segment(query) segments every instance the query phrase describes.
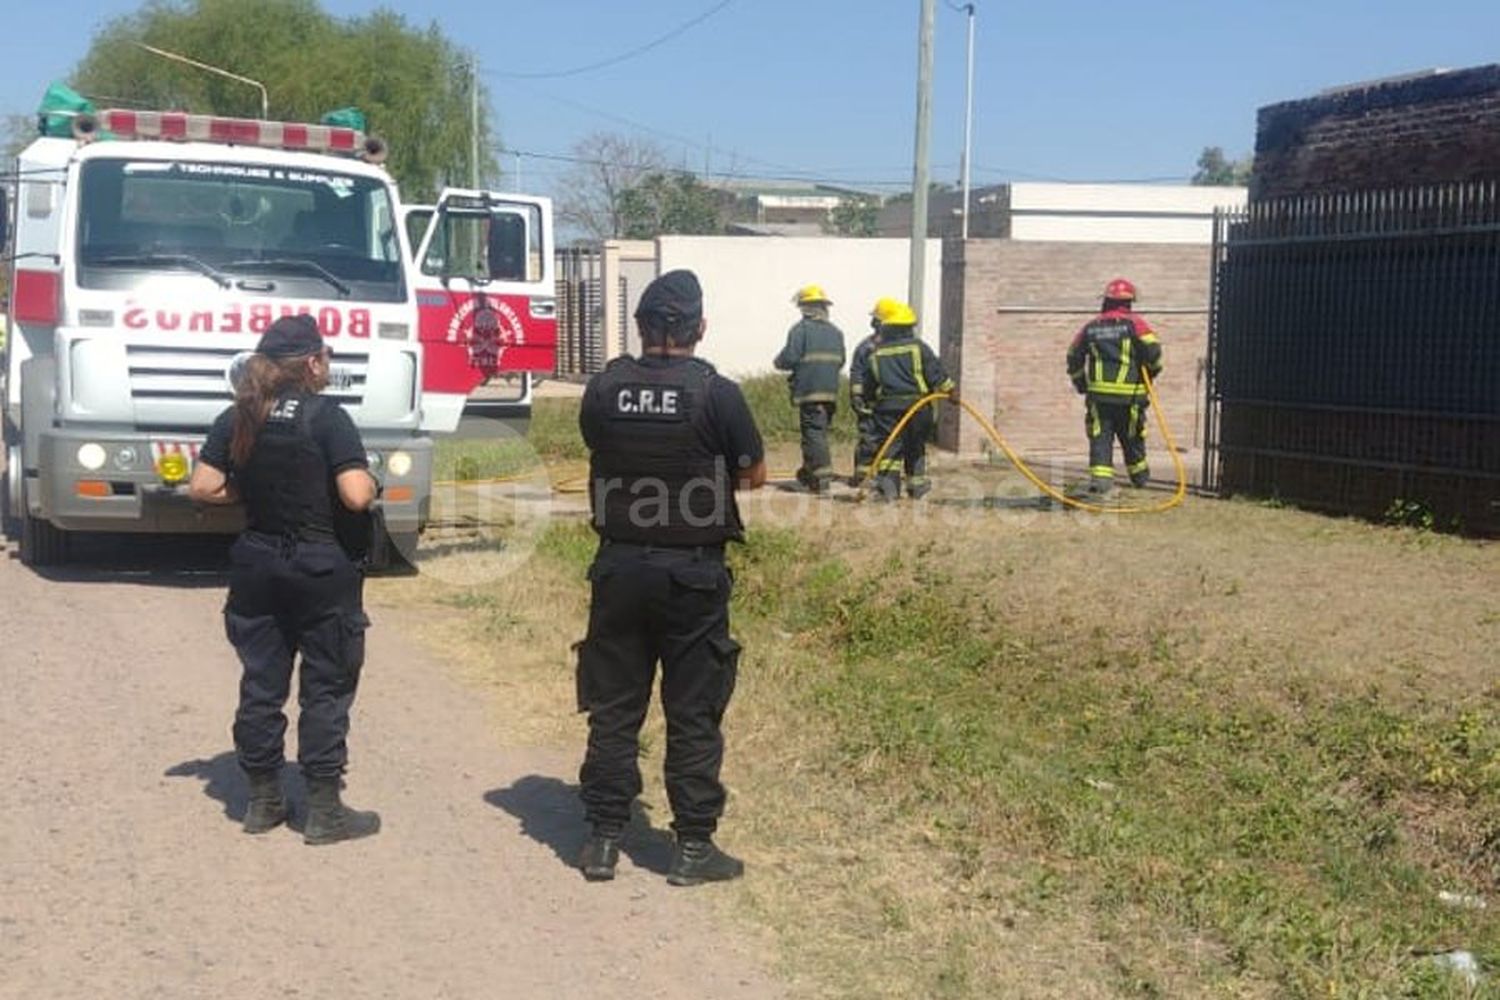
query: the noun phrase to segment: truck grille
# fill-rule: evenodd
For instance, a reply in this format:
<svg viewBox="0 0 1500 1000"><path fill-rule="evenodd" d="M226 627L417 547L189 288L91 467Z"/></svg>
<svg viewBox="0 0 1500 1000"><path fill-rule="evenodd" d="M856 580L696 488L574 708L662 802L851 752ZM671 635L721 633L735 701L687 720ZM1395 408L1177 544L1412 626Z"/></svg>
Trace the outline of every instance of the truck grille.
<svg viewBox="0 0 1500 1000"><path fill-rule="evenodd" d="M231 348L130 345L126 347L131 399L137 404L171 401L227 403L233 398L226 374L235 357L243 352ZM331 382L324 395L348 407L358 406L363 402L369 358L368 352L335 352L331 364Z"/></svg>

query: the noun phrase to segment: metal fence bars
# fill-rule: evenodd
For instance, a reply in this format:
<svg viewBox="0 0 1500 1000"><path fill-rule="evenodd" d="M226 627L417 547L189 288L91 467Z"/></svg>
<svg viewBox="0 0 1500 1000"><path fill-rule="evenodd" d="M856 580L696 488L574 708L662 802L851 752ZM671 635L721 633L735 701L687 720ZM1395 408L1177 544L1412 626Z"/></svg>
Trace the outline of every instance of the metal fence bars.
<svg viewBox="0 0 1500 1000"><path fill-rule="evenodd" d="M1275 498L1315 508L1475 534L1500 535L1500 190L1494 182L1270 201L1216 214L1205 424L1205 483L1223 492Z"/></svg>
<svg viewBox="0 0 1500 1000"><path fill-rule="evenodd" d="M556 251L558 338L555 374L562 377L588 375L602 370L606 359L602 254L597 248L569 248Z"/></svg>

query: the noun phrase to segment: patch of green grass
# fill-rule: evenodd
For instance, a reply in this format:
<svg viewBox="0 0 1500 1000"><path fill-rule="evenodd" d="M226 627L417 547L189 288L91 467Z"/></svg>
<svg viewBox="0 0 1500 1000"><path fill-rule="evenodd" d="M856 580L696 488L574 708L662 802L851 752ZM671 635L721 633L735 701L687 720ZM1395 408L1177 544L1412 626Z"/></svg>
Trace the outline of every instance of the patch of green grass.
<svg viewBox="0 0 1500 1000"><path fill-rule="evenodd" d="M787 443L800 441L798 409L791 404L786 376L782 374L768 374L740 380L739 384L761 433L768 443ZM842 443L852 443L855 436L854 417L848 403L848 379L841 379L839 403L830 431L830 439Z"/></svg>
<svg viewBox="0 0 1500 1000"><path fill-rule="evenodd" d="M964 585L920 569L910 554L857 573L820 543L785 530L757 530L737 559L736 621L815 639L827 668L801 677L788 730L821 733L821 765L834 783L852 783L911 821L936 829L964 892L984 889L985 857L998 849L1044 859L1048 892L1102 914L1151 912L1167 933L1207 936L1225 947L1229 974L1253 973L1289 996L1441 996L1451 982L1414 963L1413 952L1457 943L1481 955L1500 955L1500 922L1491 911L1457 911L1436 899L1439 888L1493 893L1500 870L1500 719L1489 696L1397 711L1375 697L1268 690L1257 699L1179 663L1172 638L1162 630L1123 644L1101 629L1087 638L1011 634ZM960 975L945 986L962 993L968 980ZM887 902L886 920L903 909Z"/></svg>

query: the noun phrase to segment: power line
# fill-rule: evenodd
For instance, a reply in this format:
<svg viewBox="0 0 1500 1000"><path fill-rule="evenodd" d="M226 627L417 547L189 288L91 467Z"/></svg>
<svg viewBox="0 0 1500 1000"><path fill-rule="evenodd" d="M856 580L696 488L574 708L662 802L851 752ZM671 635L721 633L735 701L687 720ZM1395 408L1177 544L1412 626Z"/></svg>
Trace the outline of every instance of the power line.
<svg viewBox="0 0 1500 1000"><path fill-rule="evenodd" d="M712 7L654 40L607 59L566 70L543 72L515 73L493 71L487 75L515 79L548 79L574 76L615 65L645 53L677 37L728 7L735 0L723 0Z"/></svg>

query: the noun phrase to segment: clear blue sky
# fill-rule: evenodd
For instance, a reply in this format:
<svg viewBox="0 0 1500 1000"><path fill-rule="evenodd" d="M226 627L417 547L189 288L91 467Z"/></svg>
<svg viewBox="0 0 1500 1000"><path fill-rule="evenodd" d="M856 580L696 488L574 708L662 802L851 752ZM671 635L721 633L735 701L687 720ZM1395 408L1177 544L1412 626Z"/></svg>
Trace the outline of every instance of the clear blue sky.
<svg viewBox="0 0 1500 1000"><path fill-rule="evenodd" d="M598 130L632 133L648 127L676 159L696 169L770 175L807 175L844 183L896 185L910 180L913 139L918 0L736 0L695 26L637 57L594 71L550 78L516 79L504 73L556 73L606 60L653 41L716 6L722 0L551 0L533 3L395 0L387 4L420 25L434 19L459 45L478 50L505 145L530 154L566 154L579 137ZM1442 66L1457 68L1500 60L1500 3L1490 0L1146 0L1133 4L1098 0L975 0L979 12L975 91L975 184L1011 179L1165 179L1190 175L1201 147L1218 144L1234 157L1252 150L1256 108L1339 84ZM18 0L9 6L0 36L0 112L30 113L49 80L66 77L101 23L138 5L124 0ZM956 181L962 140L965 17L938 0L932 156L934 179ZM523 187L553 195L567 164L523 158ZM331 14L350 17L377 6L362 0L324 0Z"/></svg>

